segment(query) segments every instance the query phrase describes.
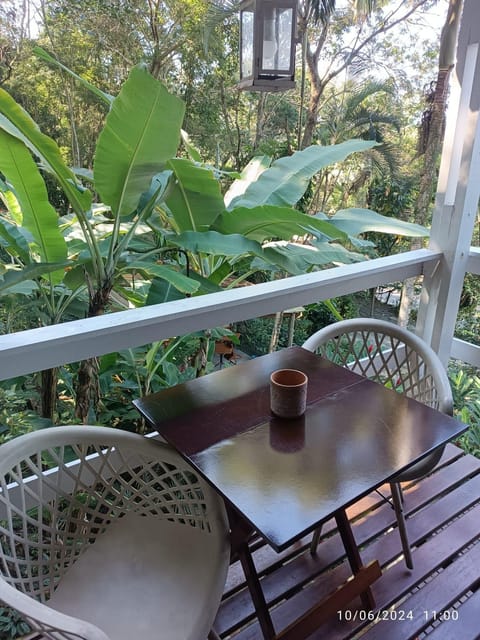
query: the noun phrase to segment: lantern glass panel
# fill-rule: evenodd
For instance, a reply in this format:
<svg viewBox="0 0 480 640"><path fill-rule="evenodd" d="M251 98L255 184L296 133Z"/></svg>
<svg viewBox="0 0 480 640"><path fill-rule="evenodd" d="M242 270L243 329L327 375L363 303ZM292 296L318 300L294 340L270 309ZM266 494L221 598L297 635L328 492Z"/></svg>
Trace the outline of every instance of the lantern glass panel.
<svg viewBox="0 0 480 640"><path fill-rule="evenodd" d="M262 52L262 70L274 70L289 73L291 64L291 57L293 18L293 12L292 8L266 7L264 16Z"/></svg>
<svg viewBox="0 0 480 640"><path fill-rule="evenodd" d="M241 11L241 78L251 77L253 74L254 39L254 9L249 7Z"/></svg>

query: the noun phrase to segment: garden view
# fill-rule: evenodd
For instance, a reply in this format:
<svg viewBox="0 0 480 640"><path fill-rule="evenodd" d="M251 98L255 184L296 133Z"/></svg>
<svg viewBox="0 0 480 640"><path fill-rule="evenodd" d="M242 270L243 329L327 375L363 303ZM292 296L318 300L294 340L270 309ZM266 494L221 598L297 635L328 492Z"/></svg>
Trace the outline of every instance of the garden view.
<svg viewBox="0 0 480 640"><path fill-rule="evenodd" d="M278 93L238 91L238 3L215 0L81 0L30 0L23 3L7 0L0 7L0 332L7 333L281 278L421 247L427 240L448 94L443 90L448 80L455 0L299 2L296 89ZM391 284L400 305L384 304L376 290L311 305L284 316L262 318L151 344L0 383L0 442L51 424L104 424L141 432L145 429L131 399L220 367L216 347L225 337L243 357L253 357L293 341L299 345L310 333L336 319L379 314L406 325L415 323L415 282ZM480 378L454 362L450 374L459 416L473 426L462 442L467 451L480 453ZM479 287L474 275L465 280L457 334L477 344ZM234 366L235 359L222 359L222 366Z"/></svg>

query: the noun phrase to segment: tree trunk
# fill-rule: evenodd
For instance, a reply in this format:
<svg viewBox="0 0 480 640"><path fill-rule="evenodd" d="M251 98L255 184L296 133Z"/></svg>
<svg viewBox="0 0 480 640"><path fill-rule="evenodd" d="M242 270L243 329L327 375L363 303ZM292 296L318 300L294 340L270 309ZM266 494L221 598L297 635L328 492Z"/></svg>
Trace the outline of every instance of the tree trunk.
<svg viewBox="0 0 480 640"><path fill-rule="evenodd" d="M264 135L264 131L266 116L266 108L267 93L261 92L259 96L257 108L256 131L253 146L254 151L257 150L262 140Z"/></svg>
<svg viewBox="0 0 480 640"><path fill-rule="evenodd" d="M304 149L312 144L314 134L317 124L319 107L324 88L320 82L315 82L313 78L311 78L311 90L309 103L305 120L305 125L301 145L301 149Z"/></svg>
<svg viewBox="0 0 480 640"><path fill-rule="evenodd" d="M76 389L76 402L75 415L83 424L87 423L92 412L95 414L100 394L99 393L98 379L99 365L97 358L91 358L81 362L78 370ZM113 283L109 277L99 290L93 290L87 274L86 275L89 291L90 301L88 313L88 317L94 317L103 314L107 306Z"/></svg>
<svg viewBox="0 0 480 640"><path fill-rule="evenodd" d="M272 330L269 348L269 353L272 353L277 350L278 344L280 337L281 327L282 329L283 315L284 317L283 311L275 313L274 324Z"/></svg>
<svg viewBox="0 0 480 640"><path fill-rule="evenodd" d="M84 424L87 424L90 415L96 412L99 398L98 379L99 364L97 358L92 358L81 362L77 376L75 416Z"/></svg>
<svg viewBox="0 0 480 640"><path fill-rule="evenodd" d="M424 115L422 137L424 141L423 156L423 167L417 199L415 205L415 222L424 225L428 222L430 208L433 198L436 181L438 159L440 155L444 136L449 76L454 64L457 35L463 0L450 0L446 21L442 29L439 57L439 68L434 92L429 97L430 106ZM411 279L405 282L402 292L398 323L402 326L407 326L409 319L415 280ZM411 250L422 247L419 239L413 239L411 246Z"/></svg>
<svg viewBox="0 0 480 640"><path fill-rule="evenodd" d="M301 147L303 149L311 145L317 124L320 101L326 85L320 76L319 69L319 65L320 55L327 38L329 22L325 21L323 25L317 41L314 47L311 46L308 37L307 30L302 35L302 45L304 48L304 55L308 71L308 75L310 87L310 95L309 102L305 119L305 125L302 138Z"/></svg>
<svg viewBox="0 0 480 640"><path fill-rule="evenodd" d="M56 408L57 396L58 368L53 368L51 369L43 370L41 373L41 414L43 418L47 418L53 421L54 419Z"/></svg>

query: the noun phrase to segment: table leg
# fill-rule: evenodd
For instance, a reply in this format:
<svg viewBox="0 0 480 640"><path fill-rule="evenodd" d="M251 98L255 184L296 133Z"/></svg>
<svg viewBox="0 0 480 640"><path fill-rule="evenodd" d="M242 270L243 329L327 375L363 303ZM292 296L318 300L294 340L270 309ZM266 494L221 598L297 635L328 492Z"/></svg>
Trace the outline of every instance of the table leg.
<svg viewBox="0 0 480 640"><path fill-rule="evenodd" d="M237 551L245 576L246 580L255 608L261 629L265 640L274 640L276 636L273 624L255 566L247 542L239 547Z"/></svg>
<svg viewBox="0 0 480 640"><path fill-rule="evenodd" d="M335 513L335 518L340 535L353 573L356 574L363 568L363 565L353 533L351 526L345 511L343 509ZM370 610L375 609L375 599L369 586L361 595L361 599L364 607Z"/></svg>
<svg viewBox="0 0 480 640"><path fill-rule="evenodd" d="M236 555L240 561L261 629L265 640L274 640L276 636L273 624L252 556L247 542L254 530L245 519L238 514L228 505L226 505L228 517L230 522L232 555Z"/></svg>
<svg viewBox="0 0 480 640"><path fill-rule="evenodd" d="M377 562L365 567L362 562L349 521L343 509L335 513L336 523L355 579L348 582L335 592L313 607L276 636L273 624L248 543L254 528L227 503L227 511L229 519L231 532L232 555L240 561L257 616L264 640L299 640L306 639L318 626L335 612L339 607L344 606L354 597L360 595L363 605L370 610L375 607L375 602L369 585L380 576L381 571ZM364 590L360 591L365 586Z"/></svg>

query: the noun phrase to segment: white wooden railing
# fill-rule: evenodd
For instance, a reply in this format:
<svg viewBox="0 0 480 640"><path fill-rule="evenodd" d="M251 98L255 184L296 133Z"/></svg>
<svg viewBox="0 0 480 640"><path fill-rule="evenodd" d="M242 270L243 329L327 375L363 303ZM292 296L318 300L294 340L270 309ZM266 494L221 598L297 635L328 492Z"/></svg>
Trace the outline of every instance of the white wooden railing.
<svg viewBox="0 0 480 640"><path fill-rule="evenodd" d="M111 314L0 336L0 381L72 362L193 332L274 313L279 311L352 293L436 271L442 256L441 252L422 249L392 256L334 268L266 283ZM455 338L452 343L451 356L480 367L480 348ZM480 249L471 249L468 266L471 273L480 274Z"/></svg>
<svg viewBox="0 0 480 640"><path fill-rule="evenodd" d="M397 282L432 271L441 258L441 253L422 249L385 258L381 258L260 284L111 314L0 336L0 379L7 379L80 360L197 331L274 313L282 310L352 293L392 282Z"/></svg>
<svg viewBox="0 0 480 640"><path fill-rule="evenodd" d="M454 337L453 339L450 352L451 357L470 364L480 369L480 346L472 344ZM467 272L476 275L480 275L480 248L472 247L471 246L467 262Z"/></svg>

